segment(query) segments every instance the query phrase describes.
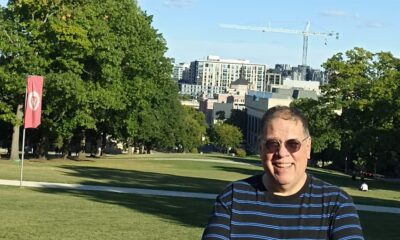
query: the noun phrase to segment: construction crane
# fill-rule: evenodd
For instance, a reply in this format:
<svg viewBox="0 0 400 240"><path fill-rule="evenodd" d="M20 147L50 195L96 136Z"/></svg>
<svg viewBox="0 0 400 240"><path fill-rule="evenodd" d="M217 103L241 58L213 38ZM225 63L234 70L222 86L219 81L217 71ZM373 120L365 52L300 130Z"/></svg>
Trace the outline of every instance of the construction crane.
<svg viewBox="0 0 400 240"><path fill-rule="evenodd" d="M325 37L325 46L327 43L327 38L330 37L335 36L336 39L339 39L339 33L335 32L332 31L327 33L323 32L311 32L309 31L310 27L310 21L308 21L306 25L304 30L298 30L279 28L271 28L270 26L266 27L248 26L241 25L225 24L220 24L220 27L225 28L244 30L267 32L283 33L294 34L303 35L303 46L302 61L302 65L305 66L307 65L308 39L308 37L313 35L314 36L321 36Z"/></svg>

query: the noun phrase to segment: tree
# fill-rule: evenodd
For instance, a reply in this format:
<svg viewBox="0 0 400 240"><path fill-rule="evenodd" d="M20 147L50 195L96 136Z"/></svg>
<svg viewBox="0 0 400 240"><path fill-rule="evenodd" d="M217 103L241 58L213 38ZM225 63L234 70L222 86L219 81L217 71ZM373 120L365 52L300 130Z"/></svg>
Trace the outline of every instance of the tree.
<svg viewBox="0 0 400 240"><path fill-rule="evenodd" d="M324 101L335 109L341 110L342 114L340 115L338 128L341 129L341 144L344 148L345 154L353 159L360 157L366 160L366 167L369 169L376 169L380 158L383 162L395 153L399 152L398 148L392 143L393 139L400 137L399 132L400 103L399 98L400 84L398 80L400 76L400 60L396 58L390 53L385 52L373 53L360 48L355 48L344 53L338 53L331 58L323 65L329 73L329 84L323 87L324 97ZM384 166L380 166L382 170Z"/></svg>
<svg viewBox="0 0 400 240"><path fill-rule="evenodd" d="M300 109L303 113L309 122L309 130L312 137L312 144L313 158L320 158L324 164L325 160L327 160L338 156L323 156L328 152L328 149L337 151L341 150L341 133L340 128L337 127L339 115L334 110L330 104L326 104L322 99L316 100L303 98L292 102L290 106Z"/></svg>
<svg viewBox="0 0 400 240"><path fill-rule="evenodd" d="M217 123L212 127L211 140L216 146L226 150L227 153L229 153L230 148L235 148L239 146L242 141L243 137L243 135L238 127L233 126L225 123Z"/></svg>
<svg viewBox="0 0 400 240"><path fill-rule="evenodd" d="M31 74L45 75L42 124L39 129L40 143L59 142L65 151L71 148L73 138L82 143L81 151L87 135L105 139L107 135L148 146L172 146L176 144L177 127L179 114L177 87L171 78L172 67L171 60L164 56L167 49L165 39L151 26L152 18L140 9L135 1L128 0L48 1L37 2L28 0L9 1L7 8L1 10L0 29L0 83L0 121L6 121L10 124L22 124L15 115L18 104L23 102L25 76Z"/></svg>
<svg viewBox="0 0 400 240"><path fill-rule="evenodd" d="M46 64L44 60L36 53L34 48L30 44L27 32L22 32L23 26L19 23L11 19L9 12L2 8L0 10L0 86L0 120L13 125L13 135L11 153L10 159L19 159L18 153L19 151L19 129L22 124L22 109L25 90L25 77L29 74L41 73L40 67Z"/></svg>
<svg viewBox="0 0 400 240"><path fill-rule="evenodd" d="M182 146L182 150L186 152L186 151L190 151L199 147L204 144L203 140L206 136L207 126L204 114L190 107L184 106L183 109L183 119L181 129L181 134L178 143Z"/></svg>
<svg viewBox="0 0 400 240"><path fill-rule="evenodd" d="M241 131L244 136L248 135L247 134L247 109L239 110L241 109L232 109L231 112L230 118L228 118L225 122L225 123L238 127Z"/></svg>
<svg viewBox="0 0 400 240"><path fill-rule="evenodd" d="M225 111L221 111L223 110L219 111L216 112L217 120L224 121L226 119L225 115Z"/></svg>

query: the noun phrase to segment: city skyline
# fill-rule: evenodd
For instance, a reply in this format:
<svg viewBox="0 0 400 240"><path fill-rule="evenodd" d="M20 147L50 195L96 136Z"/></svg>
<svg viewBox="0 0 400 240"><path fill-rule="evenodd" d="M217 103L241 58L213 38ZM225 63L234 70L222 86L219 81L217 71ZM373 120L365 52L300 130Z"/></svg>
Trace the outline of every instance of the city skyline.
<svg viewBox="0 0 400 240"><path fill-rule="evenodd" d="M400 2L393 0L372 1L367 3L362 0L325 2L313 0L281 2L277 1L253 0L248 1L208 0L138 0L139 7L153 17L152 25L166 39L168 50L165 56L174 58L176 63L184 62L189 63L196 60L205 60L208 55L214 55L224 59L245 59L257 64L265 64L272 69L277 64L300 65L302 61L303 39L302 35L221 28L219 24L233 24L260 27L267 27L299 30L303 31L307 23L311 21L310 32L339 32L339 40L334 37L309 36L307 64L313 68L321 68L320 65L335 54L359 47L372 52L388 51L398 58L400 54L398 42L400 42L399 21L396 10L400 8ZM7 0L0 0L0 5L5 6Z"/></svg>
<svg viewBox="0 0 400 240"><path fill-rule="evenodd" d="M400 36L397 30L398 23L397 10L400 6L400 2L392 0L386 0L366 3L360 0L349 1L341 0L326 3L314 0L280 2L276 1L255 0L249 1L233 1L221 0L217 1L205 0L138 0L139 4L149 15L153 15L153 25L166 39L169 49L166 56L176 58L176 63L207 59L207 55L215 55L225 59L248 59L251 63L266 64L271 68L276 64L289 64L293 66L301 65L302 59L303 39L302 35L241 30L221 28L219 24L233 24L264 27L304 30L307 21L311 21L310 32L339 32L339 40L329 36L326 43L324 38L319 36L310 36L308 48L308 65L314 68L319 68L322 63L337 53L360 47L372 52L391 51L395 57L399 55L398 41L400 43Z"/></svg>

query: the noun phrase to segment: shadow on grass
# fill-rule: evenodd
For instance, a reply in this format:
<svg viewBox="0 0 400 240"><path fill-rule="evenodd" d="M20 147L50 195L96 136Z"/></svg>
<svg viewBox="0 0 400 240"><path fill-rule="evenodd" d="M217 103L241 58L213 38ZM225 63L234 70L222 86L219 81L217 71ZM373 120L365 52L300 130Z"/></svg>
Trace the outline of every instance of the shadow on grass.
<svg viewBox="0 0 400 240"><path fill-rule="evenodd" d="M185 226L196 227L204 227L212 208L212 204L214 200L206 200L191 198L186 198L155 196L148 196L132 194L122 194L101 192L87 191L52 189L38 189L37 191L49 193L65 194L84 198L93 201L116 205L124 207L133 211L137 211L155 216L169 221L173 221ZM178 176L167 174L118 169L83 166L72 166L66 165L61 167L70 171L66 174L80 178L85 178L90 180L84 180L78 183L86 185L107 185L111 186L143 188L206 193L218 193L230 182L226 181L192 177ZM309 170L312 174L321 179L334 184L346 187L356 187L355 183L349 178L331 173L324 173L317 171ZM253 175L258 173L263 170L254 170L235 167L217 166L220 170L230 172L240 173L248 175ZM377 200L376 202L383 206L398 206L399 202L387 200ZM360 197L355 197L356 203L371 204L375 199Z"/></svg>
<svg viewBox="0 0 400 240"><path fill-rule="evenodd" d="M161 196L149 196L133 194L124 194L103 192L89 191L66 190L56 189L39 189L37 191L54 194L64 194L70 196L80 197L92 201L121 206L131 210L153 215L166 220L175 222L179 225L190 227L195 227L204 228L212 209L213 200L209 200L190 198L167 197Z"/></svg>
<svg viewBox="0 0 400 240"><path fill-rule="evenodd" d="M359 188L362 182L359 180L352 180L350 176L344 175L339 175L335 173L323 172L311 169L307 169L307 172L320 179L329 183L342 187L344 187L359 191ZM396 207L400 207L400 199L394 200L380 199L373 196L353 196L352 198L356 204L360 204L381 206ZM373 191L377 189L395 191L400 191L400 185L397 183L392 183L376 180L366 180L369 186L370 191L365 193L366 195L373 193Z"/></svg>
<svg viewBox="0 0 400 240"><path fill-rule="evenodd" d="M356 204L371 205L378 206L393 207L400 208L400 201L383 199L373 198L375 197L370 197L364 196L366 197L360 196L354 196L352 197L355 203Z"/></svg>
<svg viewBox="0 0 400 240"><path fill-rule="evenodd" d="M123 187L145 188L152 189L160 189L176 191L198 192L209 193L219 193L229 182L227 181L203 178L197 178L150 172L145 172L133 170L116 169L86 166L76 166L66 165L59 167L70 170L65 174L75 177L90 179L85 181L80 182L80 184L99 185L107 185Z"/></svg>
<svg viewBox="0 0 400 240"><path fill-rule="evenodd" d="M215 166L214 168L222 171L229 172L238 173L251 176L252 175L254 175L259 174L263 172L263 170L260 166L260 169L256 170L254 169L250 169L235 167L219 166Z"/></svg>
<svg viewBox="0 0 400 240"><path fill-rule="evenodd" d="M133 194L123 194L103 192L56 189L48 189L42 188L36 190L41 192L63 194L71 195L88 199L88 200L110 204L114 204L145 213L151 214L165 219L175 221L182 225L186 225L194 227L204 227L211 212L214 200L187 198L156 196L149 196ZM91 167L73 166L62 166L62 168L70 170L69 175L91 179L86 181L79 182L79 184L88 185L102 185L124 187L144 188L149 189L180 191L204 193L219 193L230 182L219 180L208 179L189 177L177 176L166 174L126 170Z"/></svg>
<svg viewBox="0 0 400 240"><path fill-rule="evenodd" d="M350 175L340 175L336 173L323 172L315 170L309 168L308 167L307 172L311 173L314 176L330 183L341 186L341 187L345 187L357 189L359 188L362 182L359 180L352 180ZM365 180L368 184L370 189L376 189L389 190L400 191L400 183L386 182L381 180L367 179Z"/></svg>
<svg viewBox="0 0 400 240"><path fill-rule="evenodd" d="M251 158L245 157L247 158L238 157L234 157L226 155L216 155L215 158L219 158L225 160L229 160L235 162L246 163L251 165L260 166L261 166L261 160L256 158Z"/></svg>
<svg viewBox="0 0 400 240"><path fill-rule="evenodd" d="M398 218L399 218L398 214L383 213L369 212L359 211L360 220L365 238L366 240L381 239L392 239L390 240L400 239L400 233L398 229Z"/></svg>

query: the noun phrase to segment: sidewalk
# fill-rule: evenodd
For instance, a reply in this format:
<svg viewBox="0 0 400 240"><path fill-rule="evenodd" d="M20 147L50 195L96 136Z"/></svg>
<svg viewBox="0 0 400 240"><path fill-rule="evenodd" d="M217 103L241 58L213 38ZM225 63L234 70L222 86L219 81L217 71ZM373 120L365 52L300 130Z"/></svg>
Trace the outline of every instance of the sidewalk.
<svg viewBox="0 0 400 240"><path fill-rule="evenodd" d="M159 190L145 189L137 188L117 187L109 186L91 185L71 184L55 183L41 182L23 181L22 184L23 187L46 188L52 188L73 190L94 191L99 191L117 193L135 194L148 195L167 196L176 197L197 198L204 199L215 199L217 195L215 194L200 193L188 192L177 191ZM387 213L391 213L400 214L400 208L377 206L367 205L363 205L357 204L356 206L357 210L362 211L380 212ZM20 186L20 181L16 180L0 180L0 185L15 186Z"/></svg>

